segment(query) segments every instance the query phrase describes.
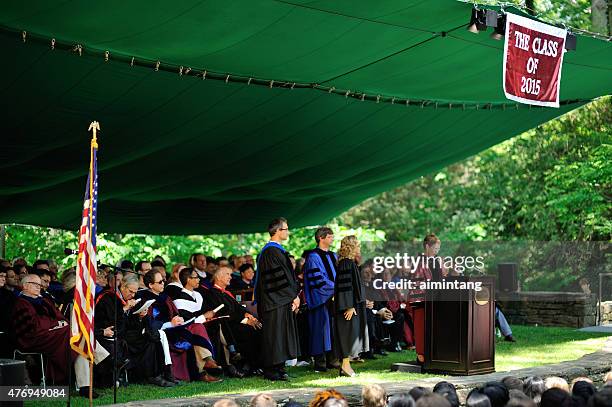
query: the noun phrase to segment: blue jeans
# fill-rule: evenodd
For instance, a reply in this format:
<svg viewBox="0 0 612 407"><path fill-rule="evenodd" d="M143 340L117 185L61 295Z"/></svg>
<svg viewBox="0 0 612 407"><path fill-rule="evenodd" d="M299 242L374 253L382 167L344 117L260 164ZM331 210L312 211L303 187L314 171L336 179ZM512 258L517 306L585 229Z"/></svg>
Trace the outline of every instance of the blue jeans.
<svg viewBox="0 0 612 407"><path fill-rule="evenodd" d="M504 337L511 335L512 335L512 331L504 315L500 309L496 306L495 311L495 316L499 325L500 329L501 332Z"/></svg>

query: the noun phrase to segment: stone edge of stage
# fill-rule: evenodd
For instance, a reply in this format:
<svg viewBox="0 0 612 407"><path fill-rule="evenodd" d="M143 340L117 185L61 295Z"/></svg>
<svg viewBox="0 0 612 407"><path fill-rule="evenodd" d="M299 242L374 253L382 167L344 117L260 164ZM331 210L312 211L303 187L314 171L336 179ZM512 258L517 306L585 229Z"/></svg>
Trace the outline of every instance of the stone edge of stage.
<svg viewBox="0 0 612 407"><path fill-rule="evenodd" d="M398 382L392 382L380 383L391 395L407 391L414 386L420 386L431 388L440 381L446 380L456 385L462 404L470 390L489 381L497 381L509 375L523 379L530 376L560 376L569 381L576 377L584 376L589 377L597 384L602 382L604 374L612 368L612 336L609 336L602 349L575 360L511 371L471 376L436 377L417 380L409 380ZM258 393L264 392L272 395L279 405L284 405L290 398L307 406L309 401L320 388L299 388L297 389L265 390L257 392L186 398L135 401L117 405L126 407L149 406L211 406L216 401L222 398L232 398L241 406L247 406L252 396ZM353 386L339 386L335 388L346 396L351 405L360 404L362 384ZM205 384L213 389L214 384Z"/></svg>

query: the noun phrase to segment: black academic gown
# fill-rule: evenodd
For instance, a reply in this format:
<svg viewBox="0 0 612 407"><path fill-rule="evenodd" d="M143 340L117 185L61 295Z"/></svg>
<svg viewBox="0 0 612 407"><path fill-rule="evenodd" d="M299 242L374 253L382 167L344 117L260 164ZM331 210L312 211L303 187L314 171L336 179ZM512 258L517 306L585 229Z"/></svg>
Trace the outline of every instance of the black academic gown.
<svg viewBox="0 0 612 407"><path fill-rule="evenodd" d="M369 349L369 341L365 301L365 291L361 280L359 268L353 260L347 259L342 259L338 264L336 275L334 298L334 305L336 314L334 320L335 333L333 336L337 355L340 359L352 356L357 356L362 352L367 352ZM344 312L350 308L355 308L356 314L348 322L344 316Z"/></svg>
<svg viewBox="0 0 612 407"><path fill-rule="evenodd" d="M103 335L103 330L110 326L115 326L114 331L117 338L117 364L120 368L125 359L129 359L128 374L131 380L141 380L158 375L163 367L163 351L159 342L159 335L152 331L146 317L142 319L128 311L123 310L124 302L120 297L120 293L108 290L101 293L96 300L94 324L94 333L98 342L110 353L110 357L96 366L97 376L102 386L112 384L112 360L114 355L113 342L112 338L108 338Z"/></svg>
<svg viewBox="0 0 612 407"><path fill-rule="evenodd" d="M265 367L281 366L286 361L296 358L300 352L299 341L296 318L292 310L292 302L298 295L299 287L287 252L282 249L277 245L269 243L264 248L258 257L258 273L255 294L258 310L258 316L263 325L262 332L262 348L263 358L262 362Z"/></svg>
<svg viewBox="0 0 612 407"><path fill-rule="evenodd" d="M236 349L249 363L253 367L261 365L260 352L261 354L261 331L255 329L248 325L241 323L247 312L245 308L227 290L223 291L218 287L213 285L204 298L205 308L210 310L214 309L223 303L224 307L216 313L215 317L226 316L230 318L223 319L220 325L226 340L229 344L235 345ZM220 349L221 343L217 344L213 342L215 348ZM222 364L229 364L229 361L225 360Z"/></svg>

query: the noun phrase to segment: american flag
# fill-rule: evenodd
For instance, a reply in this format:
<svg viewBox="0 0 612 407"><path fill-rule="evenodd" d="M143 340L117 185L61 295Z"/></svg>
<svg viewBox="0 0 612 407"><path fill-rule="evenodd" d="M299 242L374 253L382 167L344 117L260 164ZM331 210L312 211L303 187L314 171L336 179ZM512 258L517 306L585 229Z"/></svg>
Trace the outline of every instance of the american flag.
<svg viewBox="0 0 612 407"><path fill-rule="evenodd" d="M93 138L91 142L91 148L89 173L85 193L82 220L79 232L79 245L77 261L76 278L72 316L70 345L76 352L93 362L95 342L94 335L94 299L97 268L96 255L96 234L98 189L97 166L97 149L96 130L100 130L97 122L91 122L90 131L93 127Z"/></svg>

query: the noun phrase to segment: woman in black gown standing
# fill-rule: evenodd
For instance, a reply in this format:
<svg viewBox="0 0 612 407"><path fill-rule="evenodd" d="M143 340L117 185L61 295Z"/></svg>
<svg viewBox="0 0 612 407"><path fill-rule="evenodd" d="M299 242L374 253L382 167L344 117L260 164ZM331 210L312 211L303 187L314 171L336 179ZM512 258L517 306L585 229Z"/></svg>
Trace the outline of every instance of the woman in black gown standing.
<svg viewBox="0 0 612 407"><path fill-rule="evenodd" d="M339 259L336 275L334 302L335 309L334 326L334 338L337 355L342 361L339 374L343 376L353 377L355 373L350 364L350 357L358 355L369 350L369 344L367 327L364 288L361 280L360 271L355 258L360 258L360 244L356 236L348 236L342 239L340 249L338 253Z"/></svg>

